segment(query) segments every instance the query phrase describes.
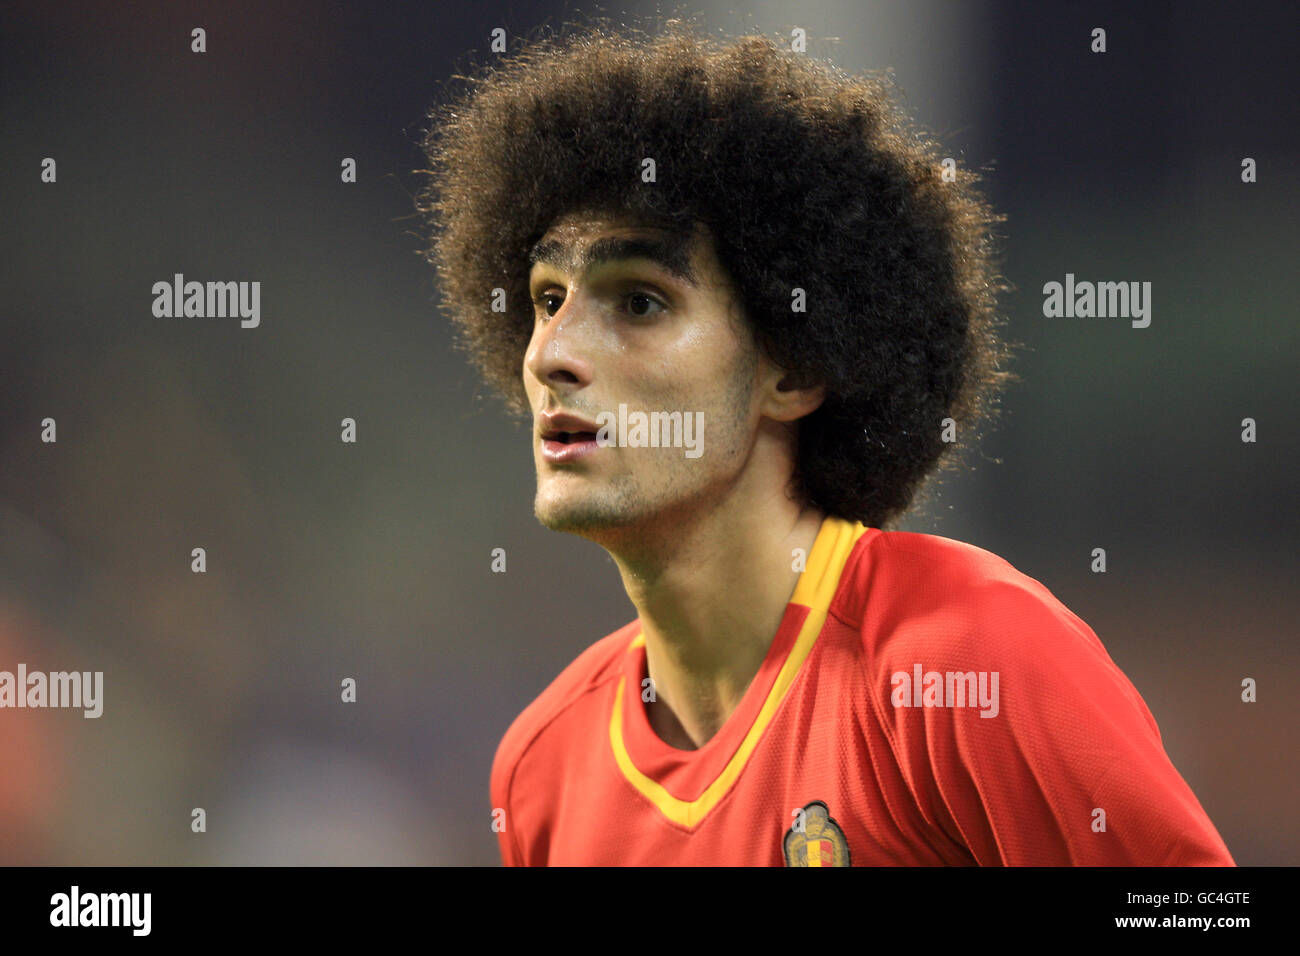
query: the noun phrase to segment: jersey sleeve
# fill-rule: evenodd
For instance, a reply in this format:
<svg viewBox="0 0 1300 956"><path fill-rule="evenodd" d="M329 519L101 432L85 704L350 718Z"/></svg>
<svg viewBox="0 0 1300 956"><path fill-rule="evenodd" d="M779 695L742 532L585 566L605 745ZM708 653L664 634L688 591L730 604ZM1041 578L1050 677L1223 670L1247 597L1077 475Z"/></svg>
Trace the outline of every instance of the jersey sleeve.
<svg viewBox="0 0 1300 956"><path fill-rule="evenodd" d="M883 645L872 664L881 716L908 785L938 840L963 849L980 865L1235 865L1220 835L1164 750L1156 722L1132 684L1109 657L1094 632L1037 582L1025 577L1023 582L1000 580L970 586L959 599L944 601L937 613L902 627ZM905 672L909 691L919 663L922 673L942 676L942 686L929 677L931 707L902 693ZM973 707L958 691L975 686L984 693Z"/></svg>
<svg viewBox="0 0 1300 956"><path fill-rule="evenodd" d="M523 864L516 837L517 822L513 817L509 794L514 768L514 761L509 753L508 738L497 748L490 776L490 796L492 807L492 816L503 866L519 866Z"/></svg>

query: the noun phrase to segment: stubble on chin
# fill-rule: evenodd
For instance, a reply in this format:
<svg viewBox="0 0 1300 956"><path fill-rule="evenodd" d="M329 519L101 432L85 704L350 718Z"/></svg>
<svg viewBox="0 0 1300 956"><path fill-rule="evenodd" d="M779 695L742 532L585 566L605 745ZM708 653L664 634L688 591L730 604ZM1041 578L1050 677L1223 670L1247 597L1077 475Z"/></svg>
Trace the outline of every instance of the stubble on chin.
<svg viewBox="0 0 1300 956"><path fill-rule="evenodd" d="M534 505L534 514L539 523L550 530L571 533L586 537L593 537L605 532L627 527L638 519L636 511L636 497L627 486L595 490L588 494L572 491L563 495L548 494L539 488Z"/></svg>

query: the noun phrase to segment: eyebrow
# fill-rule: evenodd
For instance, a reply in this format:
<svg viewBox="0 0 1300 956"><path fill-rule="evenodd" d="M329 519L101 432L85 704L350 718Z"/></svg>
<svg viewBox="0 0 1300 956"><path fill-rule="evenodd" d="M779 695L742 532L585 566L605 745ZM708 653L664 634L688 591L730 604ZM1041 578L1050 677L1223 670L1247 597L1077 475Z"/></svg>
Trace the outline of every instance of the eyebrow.
<svg viewBox="0 0 1300 956"><path fill-rule="evenodd" d="M551 265L571 273L584 272L599 264L628 259L643 259L651 261L675 277L691 285L697 285L690 263L690 237L675 234L662 238L607 237L597 240L578 253L569 244L556 240L541 240L533 246L528 255L530 266L540 263Z"/></svg>

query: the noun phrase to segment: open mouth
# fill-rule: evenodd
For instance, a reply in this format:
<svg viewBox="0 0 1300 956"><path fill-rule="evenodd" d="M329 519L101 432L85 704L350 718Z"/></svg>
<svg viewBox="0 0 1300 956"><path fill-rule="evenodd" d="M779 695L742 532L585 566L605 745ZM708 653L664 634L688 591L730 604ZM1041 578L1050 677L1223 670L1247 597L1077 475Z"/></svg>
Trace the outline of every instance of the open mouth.
<svg viewBox="0 0 1300 956"><path fill-rule="evenodd" d="M595 441L597 438L597 433L589 431L559 431L555 432L551 432L543 436L544 440L553 441L564 444L570 444L582 442Z"/></svg>

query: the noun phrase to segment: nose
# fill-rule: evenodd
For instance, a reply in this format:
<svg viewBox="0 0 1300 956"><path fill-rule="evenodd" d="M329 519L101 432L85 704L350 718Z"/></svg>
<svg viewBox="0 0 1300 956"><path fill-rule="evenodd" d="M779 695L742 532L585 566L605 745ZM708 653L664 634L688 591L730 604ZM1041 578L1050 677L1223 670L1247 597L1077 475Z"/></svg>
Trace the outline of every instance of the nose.
<svg viewBox="0 0 1300 956"><path fill-rule="evenodd" d="M550 387L582 388L591 383L592 367L586 356L586 324L581 299L570 290L557 312L543 321L535 320L534 330L525 356L524 369L539 382Z"/></svg>

